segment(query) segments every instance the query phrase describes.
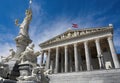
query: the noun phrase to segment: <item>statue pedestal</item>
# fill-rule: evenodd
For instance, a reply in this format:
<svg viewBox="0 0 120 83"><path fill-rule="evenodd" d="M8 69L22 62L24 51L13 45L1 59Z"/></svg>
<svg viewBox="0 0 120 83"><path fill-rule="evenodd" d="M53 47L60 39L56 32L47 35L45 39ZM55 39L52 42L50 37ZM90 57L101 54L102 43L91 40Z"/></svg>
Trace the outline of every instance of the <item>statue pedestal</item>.
<svg viewBox="0 0 120 83"><path fill-rule="evenodd" d="M20 35L15 38L17 50L16 53L16 57L14 58L19 58L21 53L25 51L26 48L32 41L30 38L22 35Z"/></svg>
<svg viewBox="0 0 120 83"><path fill-rule="evenodd" d="M16 76L17 78L20 74L18 67L19 67L18 64L19 64L19 60L18 60L14 58L12 59L5 64L8 64L9 65L9 69L8 78L12 80L16 80Z"/></svg>
<svg viewBox="0 0 120 83"><path fill-rule="evenodd" d="M27 63L23 64L20 64L19 66L20 76L30 76L32 73L31 74L33 66L30 64L25 64Z"/></svg>
<svg viewBox="0 0 120 83"><path fill-rule="evenodd" d="M18 83L28 83L30 82L28 82L26 81L31 81L31 82L30 83L34 83L35 82L32 82L32 80L35 80L31 78L33 66L32 63L26 62L27 63L23 63L19 64L20 77L19 75L18 79L17 77ZM25 80L26 82L24 82Z"/></svg>
<svg viewBox="0 0 120 83"><path fill-rule="evenodd" d="M16 83L37 83L39 82L31 81L19 81Z"/></svg>

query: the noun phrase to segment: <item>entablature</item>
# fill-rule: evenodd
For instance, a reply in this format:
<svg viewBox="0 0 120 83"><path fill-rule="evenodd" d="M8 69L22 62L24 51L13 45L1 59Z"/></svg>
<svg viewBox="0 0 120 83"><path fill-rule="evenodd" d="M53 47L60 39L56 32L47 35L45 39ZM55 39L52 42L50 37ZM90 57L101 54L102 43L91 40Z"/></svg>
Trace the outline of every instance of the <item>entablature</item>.
<svg viewBox="0 0 120 83"><path fill-rule="evenodd" d="M50 45L54 45L52 44L61 42L65 41L68 41L72 39L81 38L92 35L96 35L97 37L97 34L101 34L102 35L101 33L107 34L107 32L110 32L112 35L113 31L113 27L108 26L108 27L95 28L91 28L79 30L69 30L51 39L47 41L40 44L40 46L41 48L45 46L45 47Z"/></svg>

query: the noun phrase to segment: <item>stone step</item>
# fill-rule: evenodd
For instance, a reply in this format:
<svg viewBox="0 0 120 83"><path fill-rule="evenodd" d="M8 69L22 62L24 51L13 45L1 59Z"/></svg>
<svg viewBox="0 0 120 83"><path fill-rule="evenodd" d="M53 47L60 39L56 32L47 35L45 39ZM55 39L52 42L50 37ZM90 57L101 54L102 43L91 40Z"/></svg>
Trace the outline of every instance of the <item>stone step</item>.
<svg viewBox="0 0 120 83"><path fill-rule="evenodd" d="M49 83L120 83L120 69L112 69L108 70L99 70L93 71L79 72L65 73L55 74L49 75L49 79L50 79Z"/></svg>

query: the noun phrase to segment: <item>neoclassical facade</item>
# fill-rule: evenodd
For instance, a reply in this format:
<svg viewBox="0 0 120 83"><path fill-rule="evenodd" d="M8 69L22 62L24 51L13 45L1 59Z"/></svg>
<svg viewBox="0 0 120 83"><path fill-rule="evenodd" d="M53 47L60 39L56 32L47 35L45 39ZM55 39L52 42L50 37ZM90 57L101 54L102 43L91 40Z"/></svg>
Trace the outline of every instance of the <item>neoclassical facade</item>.
<svg viewBox="0 0 120 83"><path fill-rule="evenodd" d="M108 24L110 25L106 27L95 28L91 28L78 30L79 29L73 30L69 30L47 41L40 44L40 46L42 50L41 60L40 64L42 65L43 63L43 59L44 55L47 55L45 66L46 69L52 69L52 72L55 73L72 72L84 71L88 71L102 69L120 68L120 65L117 54L116 53L113 41L113 28L112 24Z"/></svg>

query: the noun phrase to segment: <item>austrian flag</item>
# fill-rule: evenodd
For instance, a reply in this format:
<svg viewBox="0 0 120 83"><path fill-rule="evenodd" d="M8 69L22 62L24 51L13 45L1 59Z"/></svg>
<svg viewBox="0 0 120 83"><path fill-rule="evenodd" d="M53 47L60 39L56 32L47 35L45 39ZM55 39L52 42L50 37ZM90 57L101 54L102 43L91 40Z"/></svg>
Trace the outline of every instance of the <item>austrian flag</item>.
<svg viewBox="0 0 120 83"><path fill-rule="evenodd" d="M78 28L78 24L72 24L73 29L74 28Z"/></svg>

